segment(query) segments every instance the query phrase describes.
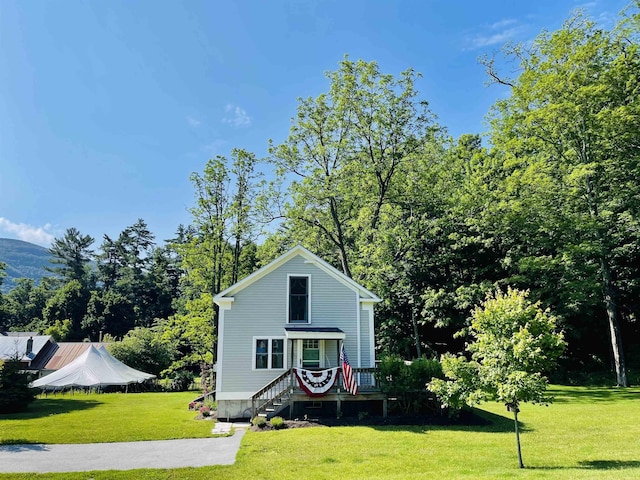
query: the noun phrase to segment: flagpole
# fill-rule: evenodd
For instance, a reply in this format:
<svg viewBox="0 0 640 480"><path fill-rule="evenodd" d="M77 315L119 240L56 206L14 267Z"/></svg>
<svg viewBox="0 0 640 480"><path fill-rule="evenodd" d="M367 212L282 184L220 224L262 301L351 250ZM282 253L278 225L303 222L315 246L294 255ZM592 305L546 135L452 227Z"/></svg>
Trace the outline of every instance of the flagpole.
<svg viewBox="0 0 640 480"><path fill-rule="evenodd" d="M338 354L338 364L340 368L342 379L339 378L338 381L337 394L341 393L340 385L342 384L340 381L344 382L343 377L344 379L344 372L342 366L341 357L342 359L341 352L343 347L344 349L344 340L339 340L339 346L337 354Z"/></svg>

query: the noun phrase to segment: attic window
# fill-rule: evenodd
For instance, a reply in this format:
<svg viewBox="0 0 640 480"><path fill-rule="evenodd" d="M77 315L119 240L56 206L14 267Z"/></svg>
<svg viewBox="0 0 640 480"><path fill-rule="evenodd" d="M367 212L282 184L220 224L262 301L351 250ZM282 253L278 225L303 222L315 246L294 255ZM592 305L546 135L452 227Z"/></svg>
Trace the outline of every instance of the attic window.
<svg viewBox="0 0 640 480"><path fill-rule="evenodd" d="M310 323L309 316L310 305L309 302L309 276L289 276L288 295L288 323Z"/></svg>

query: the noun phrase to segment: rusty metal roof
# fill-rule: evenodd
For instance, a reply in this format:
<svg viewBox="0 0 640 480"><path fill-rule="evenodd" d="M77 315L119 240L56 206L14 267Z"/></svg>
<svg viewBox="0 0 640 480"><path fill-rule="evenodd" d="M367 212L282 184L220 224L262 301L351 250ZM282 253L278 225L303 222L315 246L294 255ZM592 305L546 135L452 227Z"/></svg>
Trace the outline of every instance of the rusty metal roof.
<svg viewBox="0 0 640 480"><path fill-rule="evenodd" d="M97 348L103 345L108 345L105 343L73 342L62 342L58 344L58 348L44 367L45 370L58 370L65 366L73 361L88 349L90 345L94 345Z"/></svg>

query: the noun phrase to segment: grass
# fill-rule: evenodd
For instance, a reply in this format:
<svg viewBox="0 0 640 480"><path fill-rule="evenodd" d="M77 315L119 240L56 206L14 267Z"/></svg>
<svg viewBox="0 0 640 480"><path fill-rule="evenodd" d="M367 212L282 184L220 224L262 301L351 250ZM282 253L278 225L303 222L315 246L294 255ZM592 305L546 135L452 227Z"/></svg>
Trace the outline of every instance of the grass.
<svg viewBox="0 0 640 480"><path fill-rule="evenodd" d="M0 444L33 443L81 443L114 442L204 437L210 435L213 424L207 421L194 421L196 413L187 409L188 402L196 396L193 391L180 393L90 394L81 393L52 395L38 398L25 413L0 416Z"/></svg>
<svg viewBox="0 0 640 480"><path fill-rule="evenodd" d="M520 414L524 463L527 469L518 470L512 421L503 405L487 404L479 412L493 423L485 426L417 427L341 427L296 429L255 433L250 431L244 437L235 465L185 469L94 472L78 474L24 475L0 475L0 479L11 478L18 480L49 478L56 479L219 479L298 479L350 478L385 479L451 478L474 479L482 478L617 479L640 478L640 389L568 387L553 387L556 402L551 407L524 405Z"/></svg>

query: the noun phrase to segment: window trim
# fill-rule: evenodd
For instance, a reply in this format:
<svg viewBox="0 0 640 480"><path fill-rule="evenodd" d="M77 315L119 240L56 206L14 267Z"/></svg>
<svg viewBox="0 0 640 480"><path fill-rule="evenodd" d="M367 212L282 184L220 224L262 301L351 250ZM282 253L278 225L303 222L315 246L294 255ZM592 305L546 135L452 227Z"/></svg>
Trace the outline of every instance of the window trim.
<svg viewBox="0 0 640 480"><path fill-rule="evenodd" d="M311 274L287 274L286 302L286 324L295 325L300 325L311 324ZM290 293L291 279L294 278L307 278L307 322L290 322Z"/></svg>
<svg viewBox="0 0 640 480"><path fill-rule="evenodd" d="M252 371L266 371L275 370L282 371L287 370L287 342L284 336L256 335L258 336L253 336L252 343ZM273 340L282 340L283 344L283 366L280 368L272 368L272 350ZM257 368L256 362L257 358L257 340L267 340L267 368Z"/></svg>

